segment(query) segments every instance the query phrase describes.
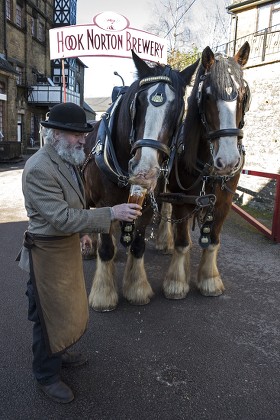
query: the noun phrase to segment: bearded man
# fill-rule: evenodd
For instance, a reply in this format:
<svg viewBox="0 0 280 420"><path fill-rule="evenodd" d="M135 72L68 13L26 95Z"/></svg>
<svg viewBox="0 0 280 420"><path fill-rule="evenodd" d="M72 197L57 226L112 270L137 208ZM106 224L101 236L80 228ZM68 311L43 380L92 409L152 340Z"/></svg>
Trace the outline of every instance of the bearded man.
<svg viewBox="0 0 280 420"><path fill-rule="evenodd" d="M22 180L24 199L29 222L20 256L20 267L30 272L26 293L29 300L28 319L34 322L33 329L33 373L41 390L53 400L62 403L67 403L75 399L71 388L61 380L61 366L78 366L86 363L86 358L79 353L66 350L78 341L86 330L88 321L88 305L83 272L82 256L80 248L80 238L85 243L90 239L83 233L108 233L113 220L132 221L142 214L140 205L123 203L110 208L86 209L83 184L76 166L82 164L85 158L84 147L86 134L94 128L86 122L86 114L82 108L72 103L65 103L54 106L50 111L48 119L42 122L43 130L44 146L27 160L23 173Z"/></svg>

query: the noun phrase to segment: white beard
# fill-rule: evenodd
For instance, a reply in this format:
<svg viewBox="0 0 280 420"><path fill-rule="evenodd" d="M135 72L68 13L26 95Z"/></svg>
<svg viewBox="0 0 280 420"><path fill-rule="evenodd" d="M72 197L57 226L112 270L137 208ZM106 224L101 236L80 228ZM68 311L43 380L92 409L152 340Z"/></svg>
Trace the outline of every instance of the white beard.
<svg viewBox="0 0 280 420"><path fill-rule="evenodd" d="M76 166L81 165L84 161L86 156L84 151L83 148L79 148L75 145L69 145L69 144L62 136L59 141L55 144L54 143L54 147L60 157L65 161L71 164Z"/></svg>

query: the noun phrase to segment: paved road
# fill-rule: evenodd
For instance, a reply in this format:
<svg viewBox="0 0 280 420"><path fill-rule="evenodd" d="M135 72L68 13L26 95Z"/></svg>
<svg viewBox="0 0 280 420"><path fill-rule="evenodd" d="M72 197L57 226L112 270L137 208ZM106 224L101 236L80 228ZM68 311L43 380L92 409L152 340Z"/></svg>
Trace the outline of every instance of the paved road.
<svg viewBox="0 0 280 420"><path fill-rule="evenodd" d="M88 331L75 348L88 354L89 365L73 370L64 370L63 379L71 385L76 395L75 401L65 407L47 400L37 389L31 374L31 324L26 320L27 302L25 287L27 277L17 266L14 259L21 242L26 223L20 195L20 181L22 162L15 165L0 165L1 199L0 234L2 242L1 257L0 327L1 331L0 362L0 420L74 420L78 419L97 420L201 420L280 420L280 266L279 262L280 246L270 242L236 215L232 214L224 227L219 265L226 287L225 295L217 298L201 297L193 288L186 299L178 301L165 300L161 292L162 278L171 258L155 251L152 239L147 242L146 264L148 275L156 295L149 305L140 307L131 306L123 300L114 312L101 314L91 310ZM84 261L87 288L90 290L95 261ZM125 252L121 248L117 256L118 262L117 277L120 284L125 262ZM192 272L194 278L198 262L199 250L194 236Z"/></svg>

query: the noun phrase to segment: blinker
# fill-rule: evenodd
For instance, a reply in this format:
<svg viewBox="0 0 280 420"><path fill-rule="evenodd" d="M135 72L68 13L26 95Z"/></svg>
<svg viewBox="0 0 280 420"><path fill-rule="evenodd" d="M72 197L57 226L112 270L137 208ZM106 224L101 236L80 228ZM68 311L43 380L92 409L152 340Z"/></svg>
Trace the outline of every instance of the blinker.
<svg viewBox="0 0 280 420"><path fill-rule="evenodd" d="M152 105L156 107L163 105L166 101L167 97L166 96L165 89L165 85L164 83L160 83L157 87L155 91L151 94L149 100Z"/></svg>

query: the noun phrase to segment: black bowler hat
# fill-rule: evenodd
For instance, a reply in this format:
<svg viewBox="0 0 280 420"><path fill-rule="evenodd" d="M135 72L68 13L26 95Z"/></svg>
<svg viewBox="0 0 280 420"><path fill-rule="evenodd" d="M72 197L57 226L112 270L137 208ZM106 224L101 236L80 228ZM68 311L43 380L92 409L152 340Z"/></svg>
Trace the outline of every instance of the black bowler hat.
<svg viewBox="0 0 280 420"><path fill-rule="evenodd" d="M52 107L49 113L48 119L41 122L42 126L47 128L62 129L60 130L79 132L89 132L93 130L93 126L86 121L86 115L84 110L79 106L74 103L69 102L56 105Z"/></svg>

